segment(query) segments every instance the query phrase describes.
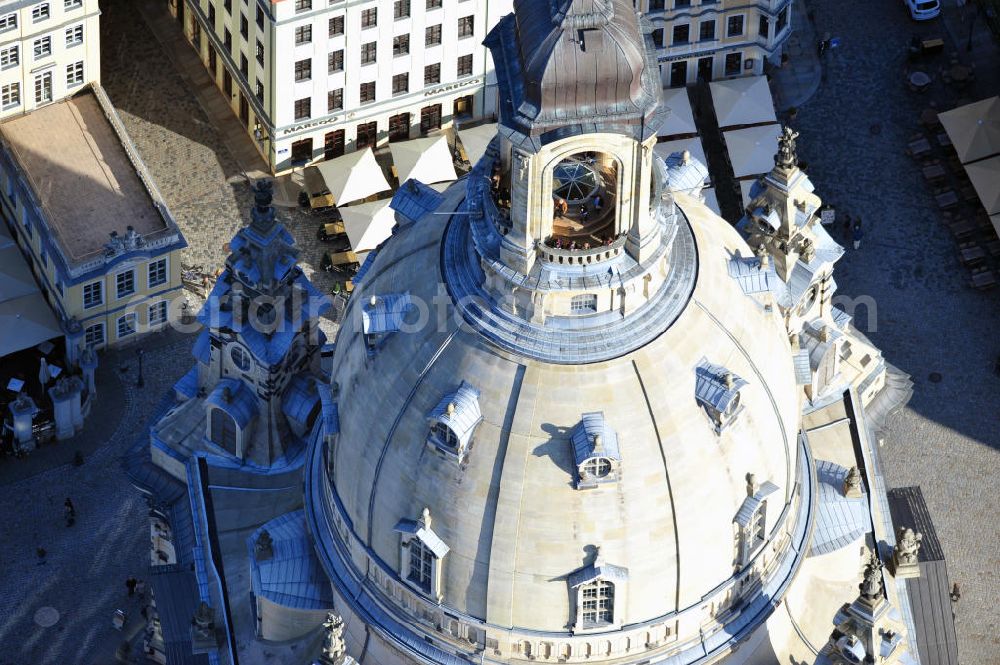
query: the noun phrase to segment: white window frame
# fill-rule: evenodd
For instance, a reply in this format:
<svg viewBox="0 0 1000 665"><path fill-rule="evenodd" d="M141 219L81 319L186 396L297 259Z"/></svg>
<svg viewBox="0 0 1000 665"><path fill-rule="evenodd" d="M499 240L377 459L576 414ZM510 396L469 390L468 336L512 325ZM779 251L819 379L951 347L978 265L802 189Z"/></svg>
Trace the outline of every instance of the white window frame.
<svg viewBox="0 0 1000 665"><path fill-rule="evenodd" d="M0 69L5 69L17 66L20 64L19 49L19 45L16 44L6 48L0 49Z"/></svg>
<svg viewBox="0 0 1000 665"><path fill-rule="evenodd" d="M116 331L118 339L123 339L135 335L138 331L136 314L134 311L125 314L117 318L116 323ZM124 330L124 335L123 332L123 322L128 326Z"/></svg>
<svg viewBox="0 0 1000 665"><path fill-rule="evenodd" d="M106 343L106 338L105 323L101 322L90 325L84 330L84 342L85 346L97 347L102 346ZM99 340L94 338L98 337L97 332L99 332Z"/></svg>
<svg viewBox="0 0 1000 665"><path fill-rule="evenodd" d="M608 580L597 578L579 587L577 601L579 605L579 625L581 630L597 630L615 625L615 610L616 584ZM594 617L588 620L588 615Z"/></svg>
<svg viewBox="0 0 1000 665"><path fill-rule="evenodd" d="M37 60L52 56L52 51L51 36L47 35L33 40L33 59Z"/></svg>
<svg viewBox="0 0 1000 665"><path fill-rule="evenodd" d="M83 0L64 0L64 11L69 11L74 9L83 8Z"/></svg>
<svg viewBox="0 0 1000 665"><path fill-rule="evenodd" d="M747 33L747 17L746 13L735 13L726 16L725 33L725 38L744 37ZM730 20L737 17L741 17L742 20L741 25L741 32L734 34L730 34L729 24Z"/></svg>
<svg viewBox="0 0 1000 665"><path fill-rule="evenodd" d="M43 2L34 6L31 11L32 17L32 21L36 23L47 20L51 17L51 12L49 2Z"/></svg>
<svg viewBox="0 0 1000 665"><path fill-rule="evenodd" d="M148 326L152 328L167 324L169 317L169 300L160 300L149 305L147 315ZM154 312L162 312L162 318L158 315L154 318Z"/></svg>
<svg viewBox="0 0 1000 665"><path fill-rule="evenodd" d="M21 104L20 82L16 81L11 83L3 85L0 89L0 106L5 109L9 108L13 108Z"/></svg>
<svg viewBox="0 0 1000 665"><path fill-rule="evenodd" d="M128 297L136 293L136 283L135 268L128 268L130 269L123 270L115 274L116 299L120 299ZM131 283L131 290L127 292L123 293L122 288L122 278L126 275L131 275L130 279Z"/></svg>
<svg viewBox="0 0 1000 665"><path fill-rule="evenodd" d="M169 264L167 256L162 258L150 261L147 266L147 288L153 288L168 283L169 279ZM158 266L162 263L163 280L153 282L153 274L154 268L158 274L159 272Z"/></svg>
<svg viewBox="0 0 1000 665"><path fill-rule="evenodd" d="M0 16L0 31L4 31L16 29L18 26L17 17L17 13L8 13Z"/></svg>
<svg viewBox="0 0 1000 665"><path fill-rule="evenodd" d="M73 87L84 83L84 64L82 60L66 66L66 81L67 87Z"/></svg>
<svg viewBox="0 0 1000 665"><path fill-rule="evenodd" d="M84 40L84 28L83 24L79 24L68 28L64 31L65 37L65 44L67 48L83 44Z"/></svg>
<svg viewBox="0 0 1000 665"><path fill-rule="evenodd" d="M89 309L100 306L104 304L104 283L102 279L82 285L81 290L81 295L84 309ZM96 287L98 291L98 298L89 304L88 305L87 293L88 287Z"/></svg>

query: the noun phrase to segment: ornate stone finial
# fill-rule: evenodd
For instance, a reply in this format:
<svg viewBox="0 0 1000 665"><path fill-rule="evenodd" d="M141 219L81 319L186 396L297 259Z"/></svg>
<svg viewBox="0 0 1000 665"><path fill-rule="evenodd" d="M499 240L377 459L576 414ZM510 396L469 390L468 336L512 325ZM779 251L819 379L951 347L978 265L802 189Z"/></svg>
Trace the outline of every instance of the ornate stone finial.
<svg viewBox="0 0 1000 665"><path fill-rule="evenodd" d="M193 637L197 640L201 641L214 640L214 610L206 602L201 601L192 619L192 625Z"/></svg>
<svg viewBox="0 0 1000 665"><path fill-rule="evenodd" d="M796 139L800 134L789 127L785 125L778 140L779 145L778 152L774 157L775 165L780 168L790 169L797 167Z"/></svg>
<svg viewBox="0 0 1000 665"><path fill-rule="evenodd" d="M119 235L117 231L113 231L109 233L110 240L105 245L105 256L110 259L118 256L122 254L144 248L146 243L142 236L136 232L133 226L128 225L124 236Z"/></svg>
<svg viewBox="0 0 1000 665"><path fill-rule="evenodd" d="M919 577L919 553L923 535L907 527L901 527L897 529L896 536L897 541L893 556L893 564L895 575L902 578Z"/></svg>
<svg viewBox="0 0 1000 665"><path fill-rule="evenodd" d="M732 390L735 386L735 378L732 372L726 372L723 377L723 380L727 390Z"/></svg>
<svg viewBox="0 0 1000 665"><path fill-rule="evenodd" d="M756 480L755 474L751 473L746 473L746 491L748 497L752 497L757 493L759 489L759 485Z"/></svg>
<svg viewBox="0 0 1000 665"><path fill-rule="evenodd" d="M456 407L453 401L447 404L446 411L448 418L453 418L456 411Z"/></svg>
<svg viewBox="0 0 1000 665"><path fill-rule="evenodd" d="M425 507L422 512L421 518L420 520L423 527L427 529L431 529L432 519L431 514L429 508Z"/></svg>
<svg viewBox="0 0 1000 665"><path fill-rule="evenodd" d="M345 660L346 652L346 646L343 638L344 624L344 620L340 616L333 612L329 612L323 624L324 632L324 641L320 661L324 665L337 665Z"/></svg>
<svg viewBox="0 0 1000 665"><path fill-rule="evenodd" d="M680 159L682 165L686 165L690 163L691 159L691 154L689 150L684 150L681 154L681 161Z"/></svg>
<svg viewBox="0 0 1000 665"><path fill-rule="evenodd" d="M595 434L593 437L593 455L602 455L604 452L603 440L601 434Z"/></svg>
<svg viewBox="0 0 1000 665"><path fill-rule="evenodd" d="M261 531L255 544L255 557L258 561L270 559L273 555L273 541L268 531L266 529Z"/></svg>
<svg viewBox="0 0 1000 665"><path fill-rule="evenodd" d="M883 594L882 573L883 565L877 553L874 551L869 550L866 555L864 578L860 586L861 596L866 599L873 600L880 598Z"/></svg>
<svg viewBox="0 0 1000 665"><path fill-rule="evenodd" d="M267 179L260 179L254 183L254 188L253 188L255 203L254 207L251 211L251 226L257 230L263 232L269 231L274 226L275 220L275 212L272 206L273 194L273 184L271 180Z"/></svg>
<svg viewBox="0 0 1000 665"><path fill-rule="evenodd" d="M378 302L378 296L373 294L369 299L369 303L370 307L376 307Z"/></svg>
<svg viewBox="0 0 1000 665"><path fill-rule="evenodd" d="M843 484L843 494L849 498L856 498L862 496L861 488L862 478L859 467L855 465L851 467L845 477Z"/></svg>

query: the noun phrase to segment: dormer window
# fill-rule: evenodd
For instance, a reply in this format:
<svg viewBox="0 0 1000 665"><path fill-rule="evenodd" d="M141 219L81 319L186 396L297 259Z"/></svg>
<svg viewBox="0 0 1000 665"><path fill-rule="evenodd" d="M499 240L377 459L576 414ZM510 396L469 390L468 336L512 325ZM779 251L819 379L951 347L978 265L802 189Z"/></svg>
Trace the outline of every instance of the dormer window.
<svg viewBox="0 0 1000 665"><path fill-rule="evenodd" d="M579 489L593 488L601 484L617 481L620 468L621 456L616 432L606 423L603 412L591 412L583 414L581 421L573 430L571 439L577 469L576 486Z"/></svg>
<svg viewBox="0 0 1000 665"><path fill-rule="evenodd" d="M747 473L747 496L734 519L734 523L736 527L737 550L736 563L740 569L749 564L766 540L767 536L766 521L767 496L779 489L771 481L765 481L762 485L757 484L755 476Z"/></svg>
<svg viewBox="0 0 1000 665"><path fill-rule="evenodd" d="M483 419L478 401L479 391L464 380L455 392L444 395L427 417L429 426L428 445L445 454L453 456L460 462L464 461L469 451L472 447L474 431Z"/></svg>
<svg viewBox="0 0 1000 665"><path fill-rule="evenodd" d="M623 621L625 586L628 579L628 568L608 564L598 552L593 563L571 574L568 579L570 587L574 592L576 603L574 632L601 631L622 625Z"/></svg>
<svg viewBox="0 0 1000 665"><path fill-rule="evenodd" d="M362 327L366 348L369 356L373 356L389 336L401 329L404 323L404 317L413 307L409 293L402 294L372 295L361 311Z"/></svg>
<svg viewBox="0 0 1000 665"><path fill-rule="evenodd" d="M443 559L450 550L431 528L432 520L429 509L425 507L419 520L403 519L398 522L394 530L400 534L401 554L399 576L417 590L441 602L443 598L443 591L441 583Z"/></svg>
<svg viewBox="0 0 1000 665"><path fill-rule="evenodd" d="M716 433L720 433L734 422L743 408L741 390L748 382L721 366L713 365L704 359L696 368L696 399L703 408L711 421Z"/></svg>

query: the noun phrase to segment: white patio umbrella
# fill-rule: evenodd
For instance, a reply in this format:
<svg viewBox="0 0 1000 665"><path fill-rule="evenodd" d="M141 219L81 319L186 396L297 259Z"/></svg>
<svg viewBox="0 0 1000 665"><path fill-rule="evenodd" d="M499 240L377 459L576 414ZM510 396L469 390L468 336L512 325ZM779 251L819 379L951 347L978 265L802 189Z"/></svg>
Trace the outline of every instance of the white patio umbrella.
<svg viewBox="0 0 1000 665"><path fill-rule="evenodd" d="M396 222L395 213L389 206L389 199L340 208L340 212L352 250L360 257L361 253L365 253L374 249L383 241L389 237Z"/></svg>
<svg viewBox="0 0 1000 665"><path fill-rule="evenodd" d="M315 166L319 171L336 204L343 205L391 189L390 184L386 179L381 167L377 162L371 148L366 149L321 162Z"/></svg>
<svg viewBox="0 0 1000 665"><path fill-rule="evenodd" d="M772 97L766 78L762 76L753 76L710 83L710 87L719 127L724 128L733 126L773 122L777 121Z"/></svg>
<svg viewBox="0 0 1000 665"><path fill-rule="evenodd" d="M671 140L658 143L654 146L654 152L665 159L672 153L688 151L692 157L696 159L707 167L707 159L699 137L691 137L691 138Z"/></svg>
<svg viewBox="0 0 1000 665"><path fill-rule="evenodd" d="M779 138L781 131L780 125L775 124L763 126L747 128L725 132L724 137L733 167L735 177L740 178L759 175L770 171L774 166L774 157L777 152Z"/></svg>
<svg viewBox="0 0 1000 665"><path fill-rule="evenodd" d="M698 130L695 124L689 98L686 88L668 88L663 91L664 105L669 108L670 112L664 124L658 132L658 137L667 137L691 134L697 134Z"/></svg>
<svg viewBox="0 0 1000 665"><path fill-rule="evenodd" d="M962 162L971 162L1000 153L1000 96L995 96L941 113L938 117Z"/></svg>
<svg viewBox="0 0 1000 665"><path fill-rule="evenodd" d="M458 136L470 162L474 166L482 157L485 153L492 139L497 135L498 125L495 123L488 123L472 128L458 131Z"/></svg>
<svg viewBox="0 0 1000 665"><path fill-rule="evenodd" d="M992 215L1000 212L1000 155L965 165L966 171L987 213Z"/></svg>
<svg viewBox="0 0 1000 665"><path fill-rule="evenodd" d="M457 176L454 167L454 163L447 136L443 134L435 137L421 138L389 144L390 149L400 184L412 178L426 184L456 180Z"/></svg>

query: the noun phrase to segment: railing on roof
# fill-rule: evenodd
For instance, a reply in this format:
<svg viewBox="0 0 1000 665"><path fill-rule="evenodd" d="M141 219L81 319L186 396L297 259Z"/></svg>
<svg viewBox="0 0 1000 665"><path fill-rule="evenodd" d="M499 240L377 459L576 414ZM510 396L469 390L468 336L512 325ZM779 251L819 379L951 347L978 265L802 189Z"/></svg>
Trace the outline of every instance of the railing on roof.
<svg viewBox="0 0 1000 665"><path fill-rule="evenodd" d="M612 259L620 255L627 240L627 234L621 234L608 244L579 248L557 247L550 245L551 239L537 245L537 253L547 262L569 265L590 265Z"/></svg>

